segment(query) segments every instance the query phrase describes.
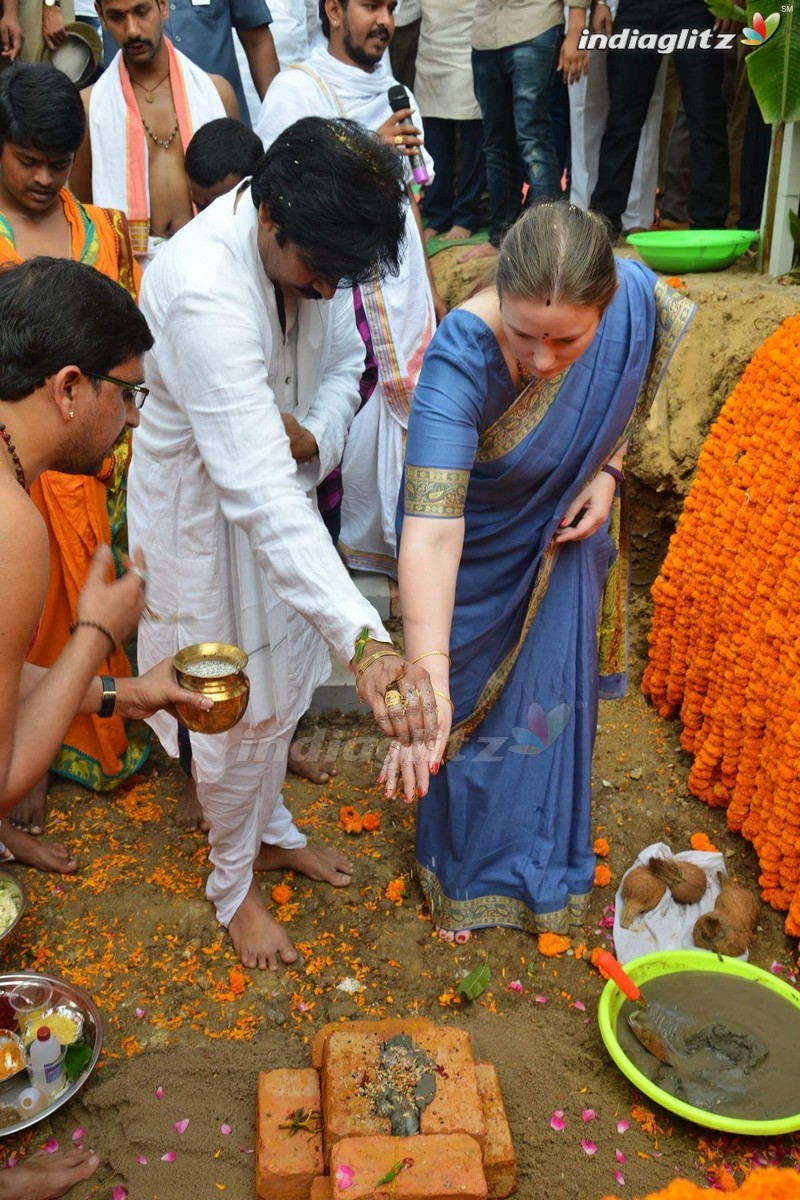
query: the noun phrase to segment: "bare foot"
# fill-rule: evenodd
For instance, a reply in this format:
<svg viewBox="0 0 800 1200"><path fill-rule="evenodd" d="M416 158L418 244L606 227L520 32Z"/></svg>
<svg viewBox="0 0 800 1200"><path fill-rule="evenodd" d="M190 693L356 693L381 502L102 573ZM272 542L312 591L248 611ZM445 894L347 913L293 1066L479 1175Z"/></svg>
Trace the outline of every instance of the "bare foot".
<svg viewBox="0 0 800 1200"><path fill-rule="evenodd" d="M267 910L255 880L253 880L245 897L228 926L228 931L240 960L245 967L276 970L280 962L287 964L295 962L298 956L288 936Z"/></svg>
<svg viewBox="0 0 800 1200"><path fill-rule="evenodd" d="M471 930L463 930L457 931L447 930L436 926L435 931L440 940L449 943L454 943L458 945L464 945L471 939L472 935Z"/></svg>
<svg viewBox="0 0 800 1200"><path fill-rule="evenodd" d="M301 849L288 850L277 846L263 844L254 864L254 871L278 870L283 871L290 870L299 872L315 880L327 882L337 887L347 886L351 881L353 870L352 862L334 850L315 848L309 845Z"/></svg>
<svg viewBox="0 0 800 1200"><path fill-rule="evenodd" d="M427 226L423 231L423 237L425 244L437 237L440 236L438 231L429 226Z"/></svg>
<svg viewBox="0 0 800 1200"><path fill-rule="evenodd" d="M471 247L458 257L458 262L461 263L484 258L495 258L498 254L498 250L488 242Z"/></svg>
<svg viewBox="0 0 800 1200"><path fill-rule="evenodd" d="M472 236L472 231L465 227L456 224L451 227L451 229L441 235L441 241L455 241L464 240Z"/></svg>
<svg viewBox="0 0 800 1200"><path fill-rule="evenodd" d="M47 793L54 779L51 773L47 772L41 781L8 813L7 820L18 828L36 836L42 833L45 824L47 805Z"/></svg>
<svg viewBox="0 0 800 1200"><path fill-rule="evenodd" d="M208 832L209 825L205 818L197 793L196 781L190 774L186 779L184 790L177 807L175 817L175 825L188 832Z"/></svg>
<svg viewBox="0 0 800 1200"><path fill-rule="evenodd" d="M94 1174L99 1165L99 1157L90 1150L82 1149L49 1153L41 1150L26 1157L12 1168L3 1170L0 1185L1 1200L56 1200L82 1181Z"/></svg>
<svg viewBox="0 0 800 1200"><path fill-rule="evenodd" d="M288 769L294 774L303 779L316 784L323 784L338 774L334 759L312 749L303 750L303 738L293 740L290 746L288 756Z"/></svg>
<svg viewBox="0 0 800 1200"><path fill-rule="evenodd" d="M11 853L17 862L45 871L69 874L74 873L78 867L78 862L61 842L40 842L28 833L11 825L5 820L0 827L0 839Z"/></svg>

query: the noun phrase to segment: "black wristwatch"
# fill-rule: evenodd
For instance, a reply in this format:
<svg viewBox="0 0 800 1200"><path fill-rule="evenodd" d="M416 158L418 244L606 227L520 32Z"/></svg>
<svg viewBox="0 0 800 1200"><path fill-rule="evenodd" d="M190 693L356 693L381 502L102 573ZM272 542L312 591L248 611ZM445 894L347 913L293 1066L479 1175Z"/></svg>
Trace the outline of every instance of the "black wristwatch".
<svg viewBox="0 0 800 1200"><path fill-rule="evenodd" d="M115 681L112 677L101 675L100 677L102 692L101 704L97 714L98 718L109 718L113 715L115 708L117 695Z"/></svg>

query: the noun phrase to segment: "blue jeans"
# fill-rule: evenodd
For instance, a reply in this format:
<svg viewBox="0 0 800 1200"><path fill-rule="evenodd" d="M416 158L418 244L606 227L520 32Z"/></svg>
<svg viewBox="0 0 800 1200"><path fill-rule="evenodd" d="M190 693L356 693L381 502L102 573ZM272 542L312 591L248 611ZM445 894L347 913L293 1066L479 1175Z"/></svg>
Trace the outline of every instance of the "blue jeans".
<svg viewBox="0 0 800 1200"><path fill-rule="evenodd" d="M529 190L528 201L556 198L559 194L559 167L549 107L549 92L563 32L562 25L555 25L536 38L497 50L472 50L474 91L482 112L485 156L490 209L490 241L497 246L503 232L518 216L521 204L521 181L518 164L521 160Z"/></svg>
<svg viewBox="0 0 800 1200"><path fill-rule="evenodd" d="M425 117L425 135L426 147L434 160L435 174L433 181L424 191L423 212L429 226L439 233L448 231L455 224L474 232L480 227L480 200L484 177L482 125L480 119L456 121L438 117ZM457 135L460 135L460 164L457 168Z"/></svg>

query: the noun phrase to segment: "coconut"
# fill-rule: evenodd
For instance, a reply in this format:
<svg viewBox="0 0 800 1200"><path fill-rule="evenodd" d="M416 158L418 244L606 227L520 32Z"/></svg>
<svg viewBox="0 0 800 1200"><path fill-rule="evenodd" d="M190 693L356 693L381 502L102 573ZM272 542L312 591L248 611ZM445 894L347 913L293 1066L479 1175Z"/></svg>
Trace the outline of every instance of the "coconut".
<svg viewBox="0 0 800 1200"><path fill-rule="evenodd" d="M719 954L735 957L741 956L748 947L750 938L747 931L731 924L714 911L699 918L693 928L693 943L700 948L710 950Z"/></svg>
<svg viewBox="0 0 800 1200"><path fill-rule="evenodd" d="M656 907L666 892L666 885L645 866L632 868L625 876L621 886L621 895L623 906L620 922L623 928L628 928L635 917Z"/></svg>
<svg viewBox="0 0 800 1200"><path fill-rule="evenodd" d="M674 858L663 858L655 857L650 859L648 866L652 873L665 883L676 902L683 904L696 903L704 896L708 883L705 872L695 864Z"/></svg>
<svg viewBox="0 0 800 1200"><path fill-rule="evenodd" d="M728 923L739 928L752 936L757 926L760 913L759 902L753 891L723 878L721 882L721 890L715 904L715 912Z"/></svg>

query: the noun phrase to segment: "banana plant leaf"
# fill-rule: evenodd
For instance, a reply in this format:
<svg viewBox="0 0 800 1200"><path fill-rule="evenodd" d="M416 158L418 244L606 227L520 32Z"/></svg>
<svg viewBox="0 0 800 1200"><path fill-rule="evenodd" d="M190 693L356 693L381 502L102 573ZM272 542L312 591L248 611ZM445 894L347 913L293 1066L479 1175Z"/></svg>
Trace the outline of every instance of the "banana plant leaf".
<svg viewBox="0 0 800 1200"><path fill-rule="evenodd" d="M706 4L710 11L717 17L724 20L733 20L744 23L747 23L747 12L745 8L735 3L734 0L706 0Z"/></svg>
<svg viewBox="0 0 800 1200"><path fill-rule="evenodd" d="M765 121L771 124L795 122L800 119L800 4L796 16L792 10L792 3L781 3L774 0L758 0L747 5L748 25L757 11L766 19L772 14L780 15L780 23L772 36L748 55L746 62L751 87Z"/></svg>

